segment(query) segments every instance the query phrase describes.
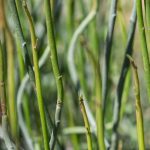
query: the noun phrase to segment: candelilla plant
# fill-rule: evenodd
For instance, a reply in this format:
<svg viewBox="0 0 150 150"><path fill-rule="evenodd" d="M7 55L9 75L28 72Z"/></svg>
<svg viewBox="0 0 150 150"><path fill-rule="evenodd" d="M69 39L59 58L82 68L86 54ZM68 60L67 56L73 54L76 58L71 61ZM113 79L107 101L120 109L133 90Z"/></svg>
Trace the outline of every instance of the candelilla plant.
<svg viewBox="0 0 150 150"><path fill-rule="evenodd" d="M64 150L68 149L81 150L97 150L138 149L142 150L150 148L149 139L150 141L149 124L150 120L149 113L150 83L150 69L149 52L150 46L149 42L150 36L150 0L131 0L110 0L82 0L78 1L74 0L15 0L0 0L0 150L44 150ZM133 93L132 86L134 87L135 98ZM133 58L135 59L137 66L134 64ZM131 72L130 64L133 67ZM135 99L135 101L130 100Z"/></svg>

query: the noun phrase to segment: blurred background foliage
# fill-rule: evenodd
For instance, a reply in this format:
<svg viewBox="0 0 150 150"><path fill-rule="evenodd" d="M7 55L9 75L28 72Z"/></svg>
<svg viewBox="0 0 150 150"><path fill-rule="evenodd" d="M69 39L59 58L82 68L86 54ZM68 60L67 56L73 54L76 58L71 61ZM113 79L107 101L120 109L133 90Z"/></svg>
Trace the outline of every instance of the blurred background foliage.
<svg viewBox="0 0 150 150"><path fill-rule="evenodd" d="M66 150L78 149L82 150L87 149L87 145L85 133L83 133L84 124L80 109L78 94L74 85L69 73L67 58L69 46L73 34L81 22L87 15L91 9L92 4L92 0L82 0L78 1L72 0L51 0L52 8L52 14L54 22L55 35L60 71L62 75L64 91L64 101L61 118L61 123L58 135L58 138L61 146ZM91 59L87 51L88 47L92 52L96 60L98 55L101 69L102 81L103 84L104 72L103 74L104 66L106 37L108 28L109 17L110 13L111 1L100 0L98 4L98 10L94 19L89 24L78 38L76 45L74 56L75 64L81 88L86 92L86 100L95 119L96 108L95 95L95 74ZM113 108L116 97L116 91L122 67L126 47L130 21L133 5L133 1L127 0L126 1L118 0L117 7L117 13L112 43L112 47L110 61L108 94L107 98L106 111L104 118L105 137L110 143L112 132ZM10 76L14 73L14 96L15 108L17 111L17 96L21 81L27 72L23 63L22 65L23 71L21 76L20 62L21 56L18 51L16 38L15 28L9 4L9 0L0 0L0 37L3 49L4 49L5 75L6 83L8 80L8 76ZM138 149L136 127L135 106L135 102L132 79L132 73L129 69L127 85L123 88L127 95L123 94L122 99L121 117L118 129L119 133L119 149ZM36 97L31 82L28 82L25 89L22 108L21 107L26 125L30 136L34 143L35 149L43 149L43 141L38 107ZM150 149L150 134L149 130L150 120L150 110L144 77L144 72L141 54L141 47L137 26L134 37L133 52L133 57L137 65L140 82L141 100L143 113L145 140L146 149ZM56 83L54 78L51 64L49 56L48 58L40 70L44 104L53 122L54 122L55 110L57 95ZM42 0L28 0L27 3L29 10L32 16L37 37L38 37L37 47L38 51L38 58L40 58L48 46L47 37L46 24L44 12L44 5ZM28 22L27 18L23 9L21 0L16 0L18 5L18 11L19 17L29 52L30 58L32 60L31 40ZM5 17L9 29L13 38L13 55L14 65L12 69L14 72L8 72L8 51L7 51L9 43L5 30L6 26L2 26ZM19 146L26 149L26 145L22 133L18 125L19 137ZM93 133L92 135L93 149L98 149L96 137ZM1 135L0 145L0 149L6 149ZM9 84L6 84L6 94L8 98L8 90ZM57 142L55 149L60 149ZM10 126L8 123L8 130L10 133ZM2 136L2 126L0 129L0 133ZM94 129L91 128L92 134ZM18 124L18 120L14 123ZM7 105L8 111L10 111L8 106Z"/></svg>

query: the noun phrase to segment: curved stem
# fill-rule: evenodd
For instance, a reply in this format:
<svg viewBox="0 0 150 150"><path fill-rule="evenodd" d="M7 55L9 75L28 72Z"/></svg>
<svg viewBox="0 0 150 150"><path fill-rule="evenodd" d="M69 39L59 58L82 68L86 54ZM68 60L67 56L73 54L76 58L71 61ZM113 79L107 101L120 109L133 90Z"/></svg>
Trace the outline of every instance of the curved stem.
<svg viewBox="0 0 150 150"><path fill-rule="evenodd" d="M74 33L73 35L69 46L67 59L68 61L68 66L69 72L71 76L73 83L74 81L75 86L77 86L78 79L75 67L74 57L74 53L76 45L77 40L81 33L85 30L88 25L93 19L96 15L97 7L97 0L93 0L93 5L91 10L87 16L81 23Z"/></svg>

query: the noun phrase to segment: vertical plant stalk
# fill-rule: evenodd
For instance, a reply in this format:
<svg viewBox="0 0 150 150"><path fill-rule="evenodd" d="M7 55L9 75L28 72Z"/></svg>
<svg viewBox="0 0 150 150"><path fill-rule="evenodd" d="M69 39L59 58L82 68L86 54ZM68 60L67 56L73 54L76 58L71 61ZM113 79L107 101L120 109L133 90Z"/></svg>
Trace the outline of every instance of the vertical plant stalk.
<svg viewBox="0 0 150 150"><path fill-rule="evenodd" d="M99 63L97 62L95 65L95 78L96 82L95 80L96 97L95 96L96 104L96 117L97 129L98 143L99 147L101 150L105 150L106 149L104 139L104 118L102 106L103 106L102 103L102 85L101 76Z"/></svg>
<svg viewBox="0 0 150 150"><path fill-rule="evenodd" d="M92 150L92 139L91 135L90 126L87 115L85 107L83 100L82 96L81 98L80 96L79 101L81 110L84 121L85 127L87 132L86 133L88 148L88 150Z"/></svg>
<svg viewBox="0 0 150 150"><path fill-rule="evenodd" d="M17 97L17 105L18 119L20 128L23 134L23 136L28 146L29 150L33 150L34 149L33 147L33 143L30 135L29 134L25 124L24 119L22 112L21 106L23 98L23 94L25 90L26 86L29 81L29 77L27 73L26 74L24 77L18 90ZM48 46L45 51L44 50L44 54L41 57L39 61L39 67L41 68L44 64L48 58L49 52L50 50Z"/></svg>
<svg viewBox="0 0 150 150"><path fill-rule="evenodd" d="M147 45L148 48L148 51L150 51L150 42L149 44L150 38L150 1L149 0L145 0L145 4L146 6L145 10L146 16L146 32L147 30L146 35L148 47Z"/></svg>
<svg viewBox="0 0 150 150"><path fill-rule="evenodd" d="M5 88L4 73L4 58L3 51L1 43L1 40L0 43L0 102L1 110L0 108L2 115L1 113L2 116L6 115L7 111L6 110L6 95Z"/></svg>
<svg viewBox="0 0 150 150"><path fill-rule="evenodd" d="M13 142L10 140L7 127L8 125L7 113L6 104L6 95L5 86L4 71L5 73L4 61L3 48L2 50L1 40L0 42L0 103L1 109L0 107L2 117L2 121L3 137L4 141L7 149L12 150L16 150L16 148Z"/></svg>
<svg viewBox="0 0 150 150"><path fill-rule="evenodd" d="M104 68L104 76L103 91L103 95L104 111L104 116L105 114L107 100L108 86L109 67L111 65L109 64L110 62L111 50L112 46L113 36L115 24L117 9L117 4L118 0L112 0L110 14L108 26L108 29L106 39L105 53Z"/></svg>
<svg viewBox="0 0 150 150"><path fill-rule="evenodd" d="M8 96L9 112L9 119L10 123L11 133L14 139L15 138L17 140L18 129L17 124L17 117L16 110L15 93L15 73L14 69L15 71L14 62L15 64L14 51L12 38L9 33L8 35L7 33L7 80Z"/></svg>
<svg viewBox="0 0 150 150"><path fill-rule="evenodd" d="M83 43L87 50L87 52L90 58L91 59L95 74L95 93L96 109L96 120L97 130L98 144L100 149L105 150L107 146L108 148L109 146L109 145L107 141L105 140L104 135L104 123L102 102L102 87L101 74L100 70L99 59L95 59L95 55L93 53L87 45L86 43ZM105 145L106 143L106 147Z"/></svg>
<svg viewBox="0 0 150 150"><path fill-rule="evenodd" d="M68 51L67 62L68 60L68 67L71 78L75 86L77 87L78 81L77 73L75 68L74 55L75 57L74 52L76 47L76 43L78 39L81 34L86 28L89 24L94 18L96 16L97 8L97 0L93 0L93 3L92 8L88 15L87 16L81 23L74 33L71 40Z"/></svg>
<svg viewBox="0 0 150 150"><path fill-rule="evenodd" d="M136 115L137 131L138 141L139 149L141 150L145 150L144 134L144 130L143 117L141 102L140 97L140 89L139 80L138 76L137 67L132 57L128 55L128 57L132 66L133 73L134 83L134 90L136 103L135 107L136 105Z"/></svg>
<svg viewBox="0 0 150 150"><path fill-rule="evenodd" d="M148 95L149 101L150 103L150 63L148 51L146 40L145 30L143 18L142 7L142 1L140 0L136 0L137 17L138 23L139 34L141 43L141 46L142 50L141 48L142 53L144 68L146 82Z"/></svg>
<svg viewBox="0 0 150 150"><path fill-rule="evenodd" d="M10 127L11 133L14 139L17 140L18 136L17 117L16 110L15 108L16 106L15 99L15 79L14 74L15 76L14 65L14 53L13 42L13 38L7 23L5 13L5 7L4 2L6 1L1 0L2 13L2 17L3 27L5 31L6 35L7 51L7 80L8 96L8 107L9 115Z"/></svg>
<svg viewBox="0 0 150 150"><path fill-rule="evenodd" d="M37 44L37 40L34 27L33 21L29 11L26 4L26 1L23 1L23 6L27 16L29 23L30 31L31 35L32 47L33 60L34 66L35 78L36 90L38 102L39 109L41 122L43 135L44 141L44 146L45 150L49 150L48 140L48 136L46 122L45 114L44 110L44 106L42 93L41 82L40 73L38 63Z"/></svg>
<svg viewBox="0 0 150 150"><path fill-rule="evenodd" d="M57 100L55 116L55 122L54 126L55 126L52 132L50 142L50 149L53 150L55 145L58 130L60 125L61 117L61 113L63 101L63 88L62 77L59 70L58 60L56 44L54 32L54 28L52 15L51 8L51 4L49 0L44 0L44 4L46 19L46 23L48 35L48 42L50 47L51 53L51 61L53 70L56 83L57 89Z"/></svg>
<svg viewBox="0 0 150 150"><path fill-rule="evenodd" d="M129 69L129 61L126 56L127 54L131 55L133 50L133 45L135 32L136 24L136 2L135 0L133 7L132 14L130 19L130 23L128 35L128 38L125 52L124 59L123 63L119 80L117 87L117 92L114 106L113 121L113 132L111 142L111 149L114 150L118 148L118 128L120 120L120 114L122 98L123 88L124 90L124 85L128 69Z"/></svg>
<svg viewBox="0 0 150 150"><path fill-rule="evenodd" d="M10 0L8 1L9 5L10 9L11 9L12 19L14 23L15 29L16 34L17 32L17 40L19 40L22 46L22 52L25 65L29 75L30 79L32 82L33 83L34 83L35 77L34 78L34 73L31 62L28 52L28 51L25 39L23 34L21 25L18 14L16 5L15 0Z"/></svg>
<svg viewBox="0 0 150 150"><path fill-rule="evenodd" d="M145 0L146 8L146 18L147 28L146 31L147 29L149 34L150 33L150 1L149 0ZM150 35L149 35L149 36L150 36Z"/></svg>

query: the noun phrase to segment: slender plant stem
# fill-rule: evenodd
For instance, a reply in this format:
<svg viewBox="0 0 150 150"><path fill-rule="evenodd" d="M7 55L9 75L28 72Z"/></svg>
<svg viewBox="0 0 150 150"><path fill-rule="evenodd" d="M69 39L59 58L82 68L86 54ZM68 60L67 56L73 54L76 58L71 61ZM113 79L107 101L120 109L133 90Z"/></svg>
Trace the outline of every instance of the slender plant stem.
<svg viewBox="0 0 150 150"><path fill-rule="evenodd" d="M6 115L6 95L5 88L4 73L4 55L1 43L1 40L0 42L0 102L1 106L0 104L1 108L1 111L2 115Z"/></svg>
<svg viewBox="0 0 150 150"><path fill-rule="evenodd" d="M145 0L145 4L146 6L145 10L146 16L146 35L147 43L148 51L150 51L150 42L149 44L150 38L150 1L149 0Z"/></svg>
<svg viewBox="0 0 150 150"><path fill-rule="evenodd" d="M37 44L37 40L34 27L33 21L29 11L26 4L26 1L23 1L23 5L29 22L31 36L32 46L33 61L34 65L35 79L36 86L36 90L38 102L39 109L41 122L43 135L44 141L44 146L45 150L49 150L48 140L48 136L46 122L44 108L43 98L42 94L41 81L39 68L38 63Z"/></svg>
<svg viewBox="0 0 150 150"><path fill-rule="evenodd" d="M1 43L1 40L0 42L0 102L1 110L0 108L2 115L1 113L2 117L2 121L3 137L4 141L7 149L12 150L16 150L16 148L13 142L10 140L7 127L8 125L7 113L6 104L6 96L5 83L4 74L5 70L4 63L4 55Z"/></svg>
<svg viewBox="0 0 150 150"><path fill-rule="evenodd" d="M150 1L149 0L145 0L146 6L146 18L147 26L146 31L147 29L149 34L150 33ZM149 36L150 36L150 35L149 35Z"/></svg>
<svg viewBox="0 0 150 150"><path fill-rule="evenodd" d="M21 84L18 90L17 97L17 107L18 117L19 125L23 134L24 137L29 149L32 150L33 150L33 145L32 140L25 125L25 123L23 119L23 115L22 113L21 106L23 98L22 99L24 91L29 80L29 77L27 73L22 80ZM39 67L42 67L47 59L48 59L49 52L50 50L48 46L44 52L44 53L41 57L39 61Z"/></svg>
<svg viewBox="0 0 150 150"><path fill-rule="evenodd" d="M150 102L150 63L148 51L146 40L145 29L143 18L142 7L142 1L140 0L136 0L137 17L138 23L139 34L141 43L141 46L142 50L141 48L142 54L144 67L145 75L146 82L148 95L149 100Z"/></svg>
<svg viewBox="0 0 150 150"><path fill-rule="evenodd" d="M118 19L118 24L119 22L122 33L123 43L126 43L127 38L127 34L125 21L123 11L121 0L119 0L118 5L118 14L116 19Z"/></svg>
<svg viewBox="0 0 150 150"><path fill-rule="evenodd" d="M29 75L30 79L32 82L33 84L35 79L34 77L34 73L31 62L28 52L28 51L25 39L23 34L21 25L18 14L15 0L10 0L8 1L9 5L10 9L11 9L12 19L14 23L16 34L17 32L17 37L18 39L16 40L19 40L22 46L22 52L25 65Z"/></svg>
<svg viewBox="0 0 150 150"><path fill-rule="evenodd" d="M55 40L54 29L52 14L51 9L51 4L49 0L44 0L44 5L46 17L46 23L48 35L48 41L51 51L51 61L53 70L56 83L57 89L57 102L55 116L55 127L51 135L50 144L50 149L53 150L55 145L57 134L59 128L61 117L61 113L63 101L63 88L62 77L59 70L58 60L56 44Z"/></svg>
<svg viewBox="0 0 150 150"><path fill-rule="evenodd" d="M15 99L15 81L14 74L15 76L14 65L14 51L13 42L13 38L7 23L5 14L5 10L4 7L5 9L4 1L1 1L2 5L2 9L3 13L2 11L3 18L2 16L3 21L2 21L4 25L4 29L6 34L7 48L6 46L7 50L7 81L8 97L8 104L9 108L8 106L9 115L10 127L11 133L14 139L17 140L18 134L17 120L17 116L15 106L16 108Z"/></svg>
<svg viewBox="0 0 150 150"><path fill-rule="evenodd" d="M131 69L129 68L127 73L126 76L126 77L124 85L124 89L122 95L122 101L120 113L120 120L122 120L124 116L126 108L126 104L129 96L131 83Z"/></svg>
<svg viewBox="0 0 150 150"><path fill-rule="evenodd" d="M120 120L120 114L122 98L123 88L124 90L124 85L128 69L129 69L129 61L126 56L127 54L131 55L133 50L133 44L135 32L136 24L136 2L135 0L134 4L131 17L130 20L130 24L129 28L128 37L127 43L125 51L124 59L123 63L119 80L117 87L117 94L114 106L113 123L113 131L111 143L112 143L111 145L111 149L113 150L117 149L118 145L118 128Z"/></svg>
<svg viewBox="0 0 150 150"><path fill-rule="evenodd" d="M87 115L83 100L82 96L81 98L80 96L79 101L81 110L84 121L85 127L87 131L86 134L87 138L88 150L92 150L92 139L91 135L90 126Z"/></svg>
<svg viewBox="0 0 150 150"><path fill-rule="evenodd" d="M136 118L137 128L137 132L138 140L139 150L145 150L144 134L144 129L143 116L141 103L140 96L140 90L139 79L137 69L137 67L132 57L128 55L129 60L130 58L130 64L131 62L133 72L134 84L135 101L136 105Z"/></svg>
<svg viewBox="0 0 150 150"><path fill-rule="evenodd" d="M101 75L99 63L99 58L96 58L95 60L95 56L94 54L87 45L86 43L83 43L87 50L87 52L90 58L91 59L95 74L95 92L96 108L96 120L97 130L98 144L100 149L106 149L105 146L105 144L108 149L109 145L107 141L108 140L104 140L104 121L102 107L102 86Z"/></svg>
<svg viewBox="0 0 150 150"><path fill-rule="evenodd" d="M110 12L109 22L108 25L108 29L106 38L105 53L104 68L104 76L103 91L103 95L104 111L104 116L105 114L107 100L108 86L109 71L110 61L110 59L112 46L113 36L115 24L117 9L117 4L118 0L112 0Z"/></svg>
<svg viewBox="0 0 150 150"><path fill-rule="evenodd" d="M104 139L104 123L102 102L102 85L101 76L99 62L96 62L95 67L95 81L96 79L95 83L96 95L95 99L96 105L96 117L97 129L98 143L99 147L101 150L105 150L106 149Z"/></svg>
<svg viewBox="0 0 150 150"><path fill-rule="evenodd" d="M87 16L81 23L74 33L71 40L68 51L68 57L67 55L68 64L69 72L71 76L71 78L75 86L77 87L78 81L78 79L75 67L74 58L74 53L76 45L76 43L78 39L78 38L80 35L86 28L96 15L97 9L97 0L93 0L93 3L92 8L88 15Z"/></svg>

